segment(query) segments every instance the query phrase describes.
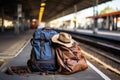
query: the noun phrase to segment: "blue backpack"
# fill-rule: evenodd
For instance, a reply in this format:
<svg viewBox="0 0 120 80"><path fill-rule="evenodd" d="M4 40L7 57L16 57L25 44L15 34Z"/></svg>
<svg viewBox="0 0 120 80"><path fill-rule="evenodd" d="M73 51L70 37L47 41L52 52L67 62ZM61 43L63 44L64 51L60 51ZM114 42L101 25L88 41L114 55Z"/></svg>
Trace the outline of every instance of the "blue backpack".
<svg viewBox="0 0 120 80"><path fill-rule="evenodd" d="M51 44L51 37L56 34L57 34L57 32L51 29L47 29L43 28L44 29L37 29L34 34L32 40L31 38L31 43L32 47L31 54L30 58L27 63L29 68L30 68L31 71L36 71L34 72L43 71L53 71L57 70L57 66L56 59L55 49L54 45Z"/></svg>

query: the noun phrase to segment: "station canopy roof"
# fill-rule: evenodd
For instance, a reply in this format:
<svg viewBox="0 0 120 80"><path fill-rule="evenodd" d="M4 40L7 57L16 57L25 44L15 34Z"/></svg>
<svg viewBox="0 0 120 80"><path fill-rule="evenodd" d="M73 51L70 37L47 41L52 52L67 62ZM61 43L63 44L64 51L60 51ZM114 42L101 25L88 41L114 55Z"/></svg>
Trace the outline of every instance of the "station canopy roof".
<svg viewBox="0 0 120 80"><path fill-rule="evenodd" d="M87 8L91 7L95 5L97 0L0 0L0 16L1 18L3 13L4 13L4 17L9 18L16 18L17 16L17 6L18 4L22 4L22 11L26 19L27 18L31 18L30 19L35 18L39 19L38 18L40 7L40 3L45 2L46 4L44 13L43 17L43 21L49 21L62 16L75 12L74 6L76 3L77 9L77 11ZM103 2L112 1L110 0L98 0L98 4L105 3Z"/></svg>
<svg viewBox="0 0 120 80"><path fill-rule="evenodd" d="M115 11L117 12L113 12L102 14L100 14L96 16L90 16L86 18L104 18L108 16L117 16L115 17L120 16L120 11Z"/></svg>

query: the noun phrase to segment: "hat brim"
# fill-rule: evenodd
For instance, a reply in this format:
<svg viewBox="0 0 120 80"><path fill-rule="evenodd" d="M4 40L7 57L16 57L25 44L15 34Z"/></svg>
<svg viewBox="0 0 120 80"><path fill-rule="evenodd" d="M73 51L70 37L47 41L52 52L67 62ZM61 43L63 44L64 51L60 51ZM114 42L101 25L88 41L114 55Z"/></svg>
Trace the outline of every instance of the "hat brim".
<svg viewBox="0 0 120 80"><path fill-rule="evenodd" d="M67 47L72 47L72 45L74 41L75 40L71 39L70 43L64 43L58 40L59 34L57 34L52 37L52 42L57 43L63 45Z"/></svg>

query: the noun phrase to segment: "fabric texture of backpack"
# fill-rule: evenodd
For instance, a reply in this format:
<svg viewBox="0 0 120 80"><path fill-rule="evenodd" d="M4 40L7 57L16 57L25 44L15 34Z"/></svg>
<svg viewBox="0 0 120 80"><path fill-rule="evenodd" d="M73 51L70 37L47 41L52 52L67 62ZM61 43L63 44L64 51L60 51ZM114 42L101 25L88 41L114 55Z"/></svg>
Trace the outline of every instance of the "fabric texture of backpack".
<svg viewBox="0 0 120 80"><path fill-rule="evenodd" d="M55 48L51 43L51 37L56 34L57 34L57 32L51 29L47 29L43 28L44 29L37 29L34 34L32 40L31 38L31 42L32 48L30 58L27 63L29 68L30 68L31 71L36 71L34 72L43 71L53 71L57 70L56 59Z"/></svg>
<svg viewBox="0 0 120 80"><path fill-rule="evenodd" d="M69 48L62 45L58 45L56 48L56 51L57 59L59 67L58 72L64 74L70 74L80 71L87 69L88 67L86 60L84 56L81 52L80 47L79 47L77 42L74 42L72 47L69 47Z"/></svg>

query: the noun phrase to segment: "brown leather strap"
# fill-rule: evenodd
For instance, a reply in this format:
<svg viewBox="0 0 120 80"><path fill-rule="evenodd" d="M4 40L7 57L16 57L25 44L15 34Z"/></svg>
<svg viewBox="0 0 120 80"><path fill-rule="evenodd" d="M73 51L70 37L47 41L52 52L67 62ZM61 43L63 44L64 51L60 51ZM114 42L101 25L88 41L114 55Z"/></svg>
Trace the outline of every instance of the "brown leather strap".
<svg viewBox="0 0 120 80"><path fill-rule="evenodd" d="M54 51L53 47L51 47L52 58L56 57L55 56L55 49Z"/></svg>
<svg viewBox="0 0 120 80"><path fill-rule="evenodd" d="M23 75L21 74L31 73L31 72L27 66L10 66L12 67L8 67L7 72L7 73L11 75L16 74Z"/></svg>
<svg viewBox="0 0 120 80"><path fill-rule="evenodd" d="M54 75L58 73L58 71L45 71L43 72L39 72L41 76L42 75L46 75L53 74Z"/></svg>
<svg viewBox="0 0 120 80"><path fill-rule="evenodd" d="M51 48L52 58L56 57L55 56L55 50L53 45L52 44L51 39L49 41ZM53 35L54 34L50 33L50 38L52 38Z"/></svg>

